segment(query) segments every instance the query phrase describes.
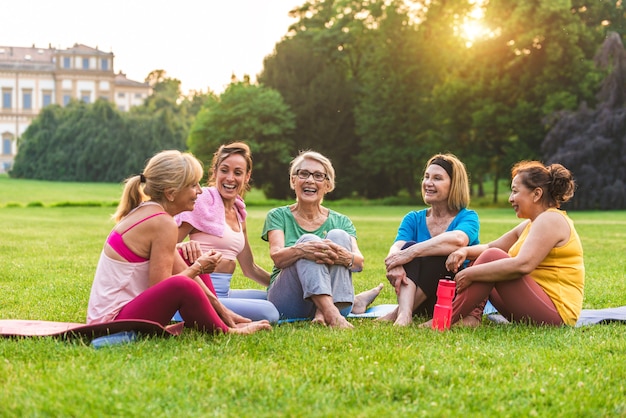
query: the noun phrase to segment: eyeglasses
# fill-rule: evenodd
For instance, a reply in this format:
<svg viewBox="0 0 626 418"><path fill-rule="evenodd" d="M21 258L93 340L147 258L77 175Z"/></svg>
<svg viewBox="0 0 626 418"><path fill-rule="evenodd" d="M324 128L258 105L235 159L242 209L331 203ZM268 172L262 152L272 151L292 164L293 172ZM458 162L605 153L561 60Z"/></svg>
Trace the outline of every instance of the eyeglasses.
<svg viewBox="0 0 626 418"><path fill-rule="evenodd" d="M299 179L305 180L312 176L315 181L320 182L324 181L328 178L327 174L326 174L322 172L311 172L307 170L299 169L295 172Z"/></svg>

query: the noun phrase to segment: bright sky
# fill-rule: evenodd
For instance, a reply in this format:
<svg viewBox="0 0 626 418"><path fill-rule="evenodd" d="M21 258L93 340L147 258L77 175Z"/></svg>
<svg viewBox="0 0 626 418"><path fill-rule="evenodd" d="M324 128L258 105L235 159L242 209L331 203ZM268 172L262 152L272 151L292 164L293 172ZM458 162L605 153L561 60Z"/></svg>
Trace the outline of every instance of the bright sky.
<svg viewBox="0 0 626 418"><path fill-rule="evenodd" d="M114 72L123 71L131 80L142 81L154 69L164 69L168 77L180 79L184 94L193 89L206 92L208 88L220 94L229 83L233 72L240 80L246 73L254 80L262 69L264 57L272 53L275 45L286 33L292 21L287 14L293 8L304 3L304 0L115 0L104 1L83 0L12 0L1 2L0 46L41 47L46 48L49 44L59 49L65 49L79 43L115 54Z"/></svg>

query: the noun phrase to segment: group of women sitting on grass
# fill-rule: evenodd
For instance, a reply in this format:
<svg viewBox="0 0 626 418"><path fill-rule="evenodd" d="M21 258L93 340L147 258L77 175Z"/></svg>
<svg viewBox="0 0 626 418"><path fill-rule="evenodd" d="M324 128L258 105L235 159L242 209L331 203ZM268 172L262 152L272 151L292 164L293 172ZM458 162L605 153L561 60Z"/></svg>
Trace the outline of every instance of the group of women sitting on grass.
<svg viewBox="0 0 626 418"><path fill-rule="evenodd" d="M247 334L270 329L278 320L307 319L333 328L353 328L346 315L363 313L379 294L383 284L355 296L351 273L363 270L364 258L357 244L356 228L348 217L322 205L324 197L335 188L335 171L329 159L315 151L302 151L290 164L289 180L296 197L295 203L268 211L261 237L268 242L273 268L270 273L255 263L246 231L246 211L243 199L252 175L252 160L249 147L241 142L221 146L213 156L208 187L201 187L202 165L192 154L165 150L151 158L141 174L128 178L114 218L117 222L106 241L99 260L89 300L87 323L97 323L128 319L144 319L167 325L178 311L187 326L203 331ZM432 318L439 278L450 275L456 282L456 296L453 302L452 323L479 326L488 299L506 319L544 325L574 325L582 308L584 273L582 246L571 219L558 207L573 196L575 184L571 173L558 163L547 166L535 161L521 162L513 167L510 201L518 217L526 220L493 242L479 245L479 216L469 208L469 179L463 162L451 154L437 154L427 162L422 182L422 196L428 208L408 213L403 219L385 262L387 278L397 294L398 308L380 318L400 326L411 325L414 316ZM238 263L244 275L268 289L231 289L230 283Z"/></svg>

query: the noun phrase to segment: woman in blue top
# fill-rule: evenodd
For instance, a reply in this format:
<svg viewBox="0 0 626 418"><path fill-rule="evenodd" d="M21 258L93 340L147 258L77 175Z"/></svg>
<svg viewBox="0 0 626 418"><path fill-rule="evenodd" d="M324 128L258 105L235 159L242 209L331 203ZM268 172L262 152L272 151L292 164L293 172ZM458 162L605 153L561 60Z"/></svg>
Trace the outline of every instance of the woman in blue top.
<svg viewBox="0 0 626 418"><path fill-rule="evenodd" d="M399 307L379 319L393 321L395 325L404 326L411 324L413 315L423 315L432 318L439 278L453 274L447 271L445 263L448 255L459 248L478 244L479 226L478 215L472 210L467 209L470 199L470 194L468 177L464 164L452 154L437 154L429 159L425 169L421 188L424 201L430 207L419 211L412 211L403 218L394 242L385 260L388 281L395 287Z"/></svg>
<svg viewBox="0 0 626 418"><path fill-rule="evenodd" d="M263 229L262 238L269 242L270 255L274 263L267 299L276 306L282 318L313 318L314 322L337 328L354 328L344 317L350 313L363 313L384 286L381 285L355 296L352 281L352 272L362 271L364 258L357 245L355 228L349 217L322 206L323 197L335 188L335 171L329 159L315 151L306 151L299 154L292 162L290 168L290 185L296 195L296 202L291 205L274 208L268 212Z"/></svg>

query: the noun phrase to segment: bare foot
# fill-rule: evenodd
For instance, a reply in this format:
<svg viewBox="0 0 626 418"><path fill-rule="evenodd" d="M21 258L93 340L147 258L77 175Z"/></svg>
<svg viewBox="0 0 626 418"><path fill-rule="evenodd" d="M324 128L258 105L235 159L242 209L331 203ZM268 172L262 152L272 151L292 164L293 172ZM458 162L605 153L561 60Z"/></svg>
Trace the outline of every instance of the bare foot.
<svg viewBox="0 0 626 418"><path fill-rule="evenodd" d="M327 325L324 318L323 314L318 310L317 309L314 317L312 321L313 324L320 324L324 326L326 326Z"/></svg>
<svg viewBox="0 0 626 418"><path fill-rule="evenodd" d="M330 321L326 322L328 326L332 328L343 329L350 329L354 328L354 326L346 320L347 319L340 315L339 316L332 318Z"/></svg>
<svg viewBox="0 0 626 418"><path fill-rule="evenodd" d="M471 315L464 317L455 324L453 324L461 327L476 328L481 325L481 319Z"/></svg>
<svg viewBox="0 0 626 418"><path fill-rule="evenodd" d="M427 321L423 323L422 323L417 327L422 328L432 328L432 319Z"/></svg>
<svg viewBox="0 0 626 418"><path fill-rule="evenodd" d="M396 307L395 309L387 314L376 319L378 321L386 321L395 322L397 318L398 312L399 307Z"/></svg>
<svg viewBox="0 0 626 418"><path fill-rule="evenodd" d="M413 320L412 316L412 312L406 313L401 313L399 312L396 319L394 323L394 326L407 326L412 324Z"/></svg>
<svg viewBox="0 0 626 418"><path fill-rule="evenodd" d="M351 312L355 314L360 314L365 313L367 308L376 298L380 293L384 286L381 282L379 285L369 290L362 292L355 296L354 301Z"/></svg>
<svg viewBox="0 0 626 418"><path fill-rule="evenodd" d="M228 333L247 335L252 334L259 331L266 330L271 330L272 328L271 324L266 320L259 320L261 321L256 321L245 323L240 323L233 327L228 329Z"/></svg>

